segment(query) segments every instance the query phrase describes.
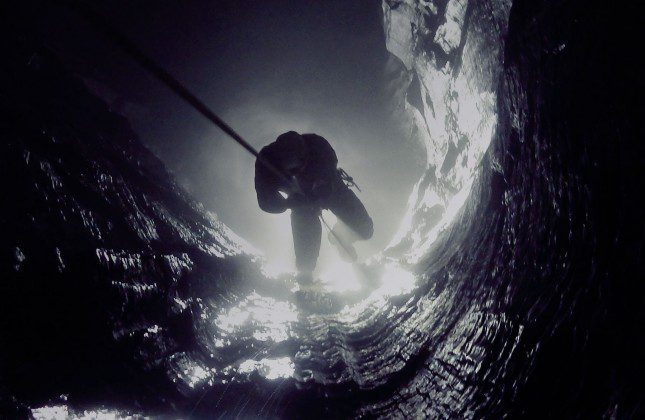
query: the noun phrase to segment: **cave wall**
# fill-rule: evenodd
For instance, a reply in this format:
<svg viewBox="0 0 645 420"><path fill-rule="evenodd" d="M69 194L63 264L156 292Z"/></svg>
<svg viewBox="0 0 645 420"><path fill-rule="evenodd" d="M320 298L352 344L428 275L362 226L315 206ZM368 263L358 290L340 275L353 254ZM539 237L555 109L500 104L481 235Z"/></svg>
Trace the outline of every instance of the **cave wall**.
<svg viewBox="0 0 645 420"><path fill-rule="evenodd" d="M69 404L88 404L96 398L116 406L167 407L169 396L175 395L184 371L175 365L191 363L185 352L194 349L193 324L197 290L203 295L202 283L215 297L234 291L236 286L261 276L253 249L183 191L158 159L142 145L125 118L111 111L106 104L92 95L80 79L68 71L42 42L19 28L11 28L1 37L5 64L0 71L0 127L2 139L0 157L4 198L1 220L1 277L0 342L1 413L48 402L57 395L70 395Z"/></svg>
<svg viewBox="0 0 645 420"><path fill-rule="evenodd" d="M417 266L427 281L428 293L419 303L434 312L435 322L420 327L429 337L417 361L418 373L385 399L365 408L365 413L387 416L417 416L445 418L636 418L642 417L642 321L642 268L643 230L636 201L644 178L638 173L643 152L637 113L639 98L633 87L639 83L638 71L631 58L639 27L634 9L599 2L515 1L508 17L508 31L493 78L495 125L488 150L483 155L467 200L429 250L422 246ZM387 34L395 38L388 46L410 69L415 67L415 29L425 22L421 18L435 2L384 2ZM416 248L424 236L413 230L403 249ZM419 106L424 96L409 93L408 102ZM413 213L418 202L414 193L410 203ZM420 184L418 197L426 193L425 186ZM433 67L424 65L419 71L433 71ZM421 214L412 225L425 222ZM432 192L436 188L431 180L426 182ZM422 111L411 109L418 119ZM442 153L434 162L442 165ZM410 87L418 84L412 75Z"/></svg>
<svg viewBox="0 0 645 420"><path fill-rule="evenodd" d="M411 136L422 145L426 153L426 171L416 185L409 199L406 215L386 254L393 256L404 256L411 262L416 262L427 252L432 242L451 219L467 197L472 181L491 140L497 120L496 98L511 1L443 0L436 1L386 0L382 3L387 50L404 64L403 79L407 85L406 100L399 111L411 130Z"/></svg>

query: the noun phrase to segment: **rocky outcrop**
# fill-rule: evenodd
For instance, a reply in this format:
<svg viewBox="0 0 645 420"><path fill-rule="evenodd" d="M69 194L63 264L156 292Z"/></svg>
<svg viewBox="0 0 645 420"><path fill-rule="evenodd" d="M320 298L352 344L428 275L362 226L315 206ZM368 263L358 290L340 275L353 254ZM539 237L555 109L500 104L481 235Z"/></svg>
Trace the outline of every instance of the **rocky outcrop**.
<svg viewBox="0 0 645 420"><path fill-rule="evenodd" d="M496 95L497 85L502 65L502 55L511 1L445 0L432 1L398 0L383 0L383 7L387 49L404 64L404 79L408 83L406 99L400 111L413 129L412 136L425 148L427 169L413 190L403 222L385 254L393 256L404 256L409 262L416 262L425 254L441 229L445 228L466 199L474 177L491 140L497 120Z"/></svg>
<svg viewBox="0 0 645 420"><path fill-rule="evenodd" d="M631 59L639 14L624 5L618 7L601 2L515 0L509 16L506 2L469 2L461 29L462 47L455 49L438 28L451 19L434 1L384 1L388 49L401 58L411 75L406 107L428 148L429 174L419 182L411 197L409 219L398 244L389 251L417 263L428 291L416 306L418 312L430 311L433 323L420 323L418 338L429 337L411 359L418 367L415 375L386 397L362 408L362 415L442 418L636 418L643 415L642 352L645 346L642 303L643 289L641 257L644 238L639 208L635 205L643 180L638 168L643 155L636 109L641 100L633 88L640 76ZM477 162L463 163L463 181L474 175L473 187L456 202L465 202L436 241L429 233L438 217L429 202L443 207L450 199L449 186L454 188L453 202L465 189L458 170L450 177L456 138L466 134L465 147L471 147ZM439 9L447 16L427 31L426 16L436 16ZM454 96L462 71L466 88ZM468 108L471 118L452 118ZM428 91L428 96L414 92L417 86ZM462 165L463 151L458 153L456 166ZM441 54L449 51L456 55L457 61ZM430 125L434 113L443 117ZM483 97L492 99L490 109Z"/></svg>

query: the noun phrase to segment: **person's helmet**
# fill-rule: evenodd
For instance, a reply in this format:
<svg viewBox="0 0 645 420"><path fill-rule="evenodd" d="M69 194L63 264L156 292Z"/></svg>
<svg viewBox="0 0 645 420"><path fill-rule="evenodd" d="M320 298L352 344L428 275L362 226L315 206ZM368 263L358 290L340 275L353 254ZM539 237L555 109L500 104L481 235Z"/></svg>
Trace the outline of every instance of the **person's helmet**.
<svg viewBox="0 0 645 420"><path fill-rule="evenodd" d="M289 131L278 136L276 140L276 145L278 145L280 150L279 157L279 164L283 170L287 172L288 175L295 175L305 166L307 158L307 151L304 138L301 135L294 131Z"/></svg>

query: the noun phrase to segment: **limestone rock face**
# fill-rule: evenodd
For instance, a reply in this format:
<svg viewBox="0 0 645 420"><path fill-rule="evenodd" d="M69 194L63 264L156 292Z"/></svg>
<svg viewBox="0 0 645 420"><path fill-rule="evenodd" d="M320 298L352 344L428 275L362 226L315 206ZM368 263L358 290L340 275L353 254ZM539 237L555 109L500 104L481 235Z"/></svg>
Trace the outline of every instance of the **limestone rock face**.
<svg viewBox="0 0 645 420"><path fill-rule="evenodd" d="M465 201L477 169L493 135L497 121L496 100L496 86L502 65L502 54L511 4L511 0L483 1L472 0L402 1L383 0L383 9L387 49L402 61L405 69L403 79L408 84L405 104L400 111L413 129L411 135L422 144L426 152L427 170L415 187L408 203L408 210L401 227L386 253L390 255L404 256L411 262L417 261L428 249L440 229L444 228Z"/></svg>
<svg viewBox="0 0 645 420"><path fill-rule="evenodd" d="M190 339L192 314L197 304L191 291L203 280L221 293L230 289L225 280L215 281L213 275L228 271L234 279L243 267L253 267L255 257L248 245L179 188L161 162L143 146L124 118L111 112L103 102L91 95L80 80L69 73L49 50L5 37L4 53L7 60L0 77L0 125L2 132L0 155L4 201L2 212L1 336L2 382L22 402L32 404L51 397L51 393L94 394L115 393L115 399L131 400L127 385L162 374L156 380L160 386L177 380L170 366L176 355L194 347ZM152 401L162 397L149 394Z"/></svg>

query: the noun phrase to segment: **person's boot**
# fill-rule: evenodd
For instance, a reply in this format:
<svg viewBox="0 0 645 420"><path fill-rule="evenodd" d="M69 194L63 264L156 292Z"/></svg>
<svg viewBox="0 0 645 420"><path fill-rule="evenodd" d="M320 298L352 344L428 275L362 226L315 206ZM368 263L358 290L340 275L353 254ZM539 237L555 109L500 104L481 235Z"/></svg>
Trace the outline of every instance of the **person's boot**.
<svg viewBox="0 0 645 420"><path fill-rule="evenodd" d="M313 286L314 285L314 281L313 272L311 271L300 271L296 276L296 280L301 289L304 288L309 288Z"/></svg>
<svg viewBox="0 0 645 420"><path fill-rule="evenodd" d="M340 256L344 261L352 263L356 262L358 257L355 249L353 245L347 241L339 242L339 237L342 241L342 236L338 235L334 230L330 230L328 234L328 239L331 244L336 248Z"/></svg>

